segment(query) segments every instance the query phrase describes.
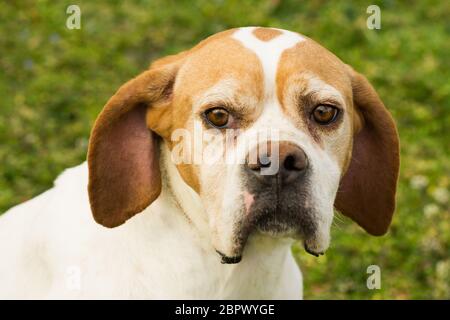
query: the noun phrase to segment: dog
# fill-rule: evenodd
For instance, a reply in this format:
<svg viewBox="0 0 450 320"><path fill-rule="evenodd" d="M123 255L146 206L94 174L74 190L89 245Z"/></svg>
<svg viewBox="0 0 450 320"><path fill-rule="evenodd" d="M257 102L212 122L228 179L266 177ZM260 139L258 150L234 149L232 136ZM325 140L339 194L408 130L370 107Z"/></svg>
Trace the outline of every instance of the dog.
<svg viewBox="0 0 450 320"><path fill-rule="evenodd" d="M53 188L34 198L9 210L0 219L0 298L77 299L298 299L303 298L302 275L289 248L295 240L302 241L306 251L314 255L324 254L329 245L334 209L349 217L371 235L381 235L387 233L395 208L395 197L399 166L399 140L395 123L374 89L364 77L316 42L300 34L275 28L243 27L220 32L207 38L191 49L153 62L148 69L123 85L109 100L95 122L89 142L87 162L63 172L56 180ZM215 161L195 160L196 156L205 154L206 149L215 157ZM232 153L234 161L225 161Z"/></svg>

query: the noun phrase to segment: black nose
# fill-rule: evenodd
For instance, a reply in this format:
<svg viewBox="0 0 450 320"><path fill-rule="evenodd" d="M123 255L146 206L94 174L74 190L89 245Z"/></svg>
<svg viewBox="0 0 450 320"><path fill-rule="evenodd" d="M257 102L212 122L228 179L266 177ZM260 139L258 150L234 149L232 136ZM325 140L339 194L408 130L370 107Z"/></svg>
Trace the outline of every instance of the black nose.
<svg viewBox="0 0 450 320"><path fill-rule="evenodd" d="M247 167L260 178L266 180L271 179L275 176L277 176L282 184L288 184L294 182L302 176L308 167L308 159L304 151L298 146L290 142L285 141L277 142L269 142L264 146L258 145L257 150L252 150L253 156L247 157Z"/></svg>

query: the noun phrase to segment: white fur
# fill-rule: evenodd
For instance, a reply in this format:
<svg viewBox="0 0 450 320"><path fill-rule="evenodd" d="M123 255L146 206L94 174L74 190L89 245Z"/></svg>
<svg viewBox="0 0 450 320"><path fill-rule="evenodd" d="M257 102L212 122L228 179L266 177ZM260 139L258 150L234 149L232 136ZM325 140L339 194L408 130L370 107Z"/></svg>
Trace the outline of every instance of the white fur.
<svg viewBox="0 0 450 320"><path fill-rule="evenodd" d="M165 184L161 195L152 205L120 227L113 229L107 229L95 223L91 215L87 194L87 164L67 170L58 178L53 188L37 197L9 210L0 218L0 298L56 298L83 299L98 298L117 299L121 298L180 299L248 299L252 298L271 299L301 298L301 275L290 252L290 241L275 241L261 237L252 237L246 250L246 257L238 265L223 265L211 244L206 226L200 222L192 223L179 206L173 196L173 191L188 212L200 209L195 193L184 183L173 165L166 169L174 191Z"/></svg>

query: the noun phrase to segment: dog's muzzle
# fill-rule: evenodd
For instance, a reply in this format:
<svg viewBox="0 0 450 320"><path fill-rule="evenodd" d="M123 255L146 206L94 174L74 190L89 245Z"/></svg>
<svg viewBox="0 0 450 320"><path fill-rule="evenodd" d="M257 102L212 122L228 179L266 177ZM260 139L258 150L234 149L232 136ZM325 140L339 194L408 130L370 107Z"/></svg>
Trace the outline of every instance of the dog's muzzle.
<svg viewBox="0 0 450 320"><path fill-rule="evenodd" d="M297 145L289 141L273 142L268 141L265 146L258 145L247 157L243 170L243 180L245 188L244 197L244 213L239 233L236 237L237 241L236 245L238 249L233 257L226 256L219 252L223 263L238 263L241 259L241 253L250 234L255 231L271 236L280 237L289 237L303 240L314 237L317 230L317 225L310 195L310 164L306 153ZM316 255L310 249L306 251Z"/></svg>
<svg viewBox="0 0 450 320"><path fill-rule="evenodd" d="M273 142L268 141L267 146L258 145L258 154L257 163L247 162L245 169L247 191L253 195L254 200L246 215L251 223L261 232L272 235L297 237L299 233L305 235L312 232L313 226L311 209L309 174L309 160L304 151L297 145L289 141Z"/></svg>

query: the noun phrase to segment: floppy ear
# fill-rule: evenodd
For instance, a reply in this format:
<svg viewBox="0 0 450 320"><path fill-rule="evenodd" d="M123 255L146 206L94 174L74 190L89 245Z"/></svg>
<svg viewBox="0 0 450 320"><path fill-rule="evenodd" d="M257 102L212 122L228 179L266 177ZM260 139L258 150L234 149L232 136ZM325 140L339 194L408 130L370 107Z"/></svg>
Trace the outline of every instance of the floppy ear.
<svg viewBox="0 0 450 320"><path fill-rule="evenodd" d="M144 72L124 85L111 97L98 117L91 133L88 153L89 183L88 187L90 203L94 219L99 223L107 227L115 227L121 225L129 218L145 209L159 196L161 189L161 180L158 153L158 137L146 127L146 110L157 104L169 104L171 99L171 92L177 69L175 65L167 66L159 65Z"/></svg>
<svg viewBox="0 0 450 320"><path fill-rule="evenodd" d="M399 142L397 130L393 119L375 91L365 77L349 68L353 91L353 100L355 111L361 118L362 127L359 132L355 133L353 144L352 158L347 171L341 181L335 202L335 206L338 210L352 219L368 232L373 235L381 235L387 232L395 209L395 197L399 168Z"/></svg>

